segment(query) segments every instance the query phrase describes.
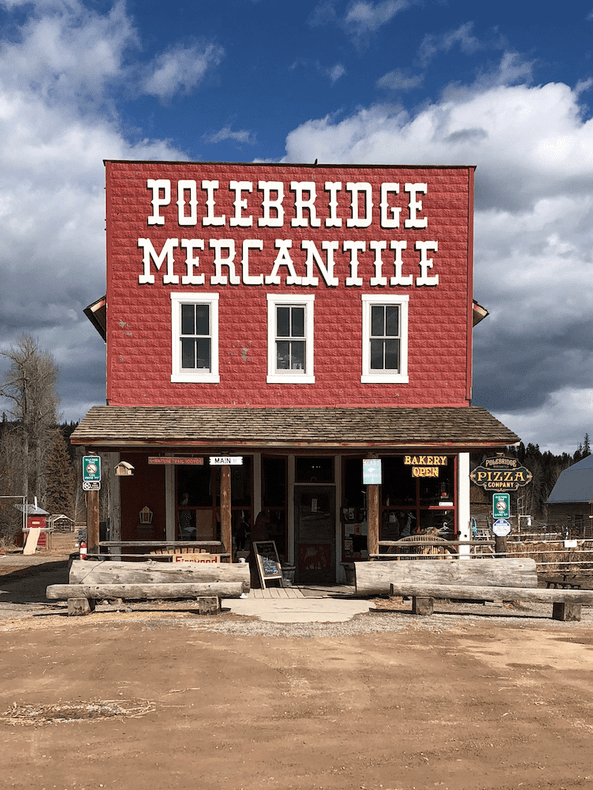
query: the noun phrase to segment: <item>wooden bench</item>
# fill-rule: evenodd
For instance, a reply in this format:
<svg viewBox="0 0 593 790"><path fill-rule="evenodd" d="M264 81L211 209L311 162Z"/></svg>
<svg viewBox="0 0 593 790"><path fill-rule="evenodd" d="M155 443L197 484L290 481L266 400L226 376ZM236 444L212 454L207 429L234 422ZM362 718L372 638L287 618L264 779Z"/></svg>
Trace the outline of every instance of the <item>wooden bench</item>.
<svg viewBox="0 0 593 790"><path fill-rule="evenodd" d="M544 579L547 588L581 589L581 583L576 581L575 577L569 578L567 574L563 574L563 578L553 577L549 577Z"/></svg>
<svg viewBox="0 0 593 790"><path fill-rule="evenodd" d="M97 600L113 599L134 600L179 599L189 598L198 600L200 614L211 614L220 612L220 599L225 598L238 598L250 591L250 573L248 563L185 563L165 564L158 562L127 562L74 560L70 568L68 584L52 585L46 588L46 597L50 600L68 600L68 615L84 615L93 611Z"/></svg>
<svg viewBox="0 0 593 790"><path fill-rule="evenodd" d="M516 601L552 603L552 617L558 620L581 620L581 605L593 605L593 592L571 589L539 589L535 561L529 558L517 559L496 559L463 559L440 561L426 559L407 562L355 562L356 590L359 595L385 595L412 597L412 613L422 615L433 614L434 598L445 599L481 601Z"/></svg>

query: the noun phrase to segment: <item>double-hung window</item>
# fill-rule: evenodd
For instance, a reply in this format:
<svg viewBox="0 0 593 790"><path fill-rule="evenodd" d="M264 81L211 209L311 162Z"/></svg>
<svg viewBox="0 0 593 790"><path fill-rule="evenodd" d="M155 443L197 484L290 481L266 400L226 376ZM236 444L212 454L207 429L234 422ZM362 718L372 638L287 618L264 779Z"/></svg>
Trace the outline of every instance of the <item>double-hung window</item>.
<svg viewBox="0 0 593 790"><path fill-rule="evenodd" d="M171 382L206 382L219 383L218 356L218 294L178 293L171 293L172 307L172 369Z"/></svg>
<svg viewBox="0 0 593 790"><path fill-rule="evenodd" d="M295 296L291 295L274 295L268 294L268 371L267 382L272 383L314 383L313 362L313 317L314 295Z"/></svg>
<svg viewBox="0 0 593 790"><path fill-rule="evenodd" d="M362 295L363 322L362 374L361 383L408 383L408 295L387 296Z"/></svg>

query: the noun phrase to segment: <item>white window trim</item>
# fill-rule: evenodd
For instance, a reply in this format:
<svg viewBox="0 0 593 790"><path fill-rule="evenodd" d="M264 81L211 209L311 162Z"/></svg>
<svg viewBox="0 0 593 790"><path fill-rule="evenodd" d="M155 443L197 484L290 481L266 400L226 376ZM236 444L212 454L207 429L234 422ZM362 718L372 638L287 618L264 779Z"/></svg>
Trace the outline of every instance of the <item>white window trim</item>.
<svg viewBox="0 0 593 790"><path fill-rule="evenodd" d="M219 368L218 335L218 307L219 293L184 292L182 293L171 293L172 311L172 367L171 382L191 383L195 382L220 383ZM181 304L208 304L210 308L211 352L211 370L193 369L186 369L181 367Z"/></svg>
<svg viewBox="0 0 593 790"><path fill-rule="evenodd" d="M296 384L310 384L315 383L314 368L314 325L313 312L315 296L311 295L282 294L284 295L267 294L268 306L268 368L267 383ZM284 372L276 371L276 308L280 305L305 306L305 340L306 344L305 361L305 371L301 372L292 370Z"/></svg>
<svg viewBox="0 0 593 790"><path fill-rule="evenodd" d="M362 324L363 334L361 383L409 383L408 368L408 309L409 295L387 295L361 294L363 317ZM400 369L398 373L370 369L370 344L371 322L371 309L372 305L400 305Z"/></svg>

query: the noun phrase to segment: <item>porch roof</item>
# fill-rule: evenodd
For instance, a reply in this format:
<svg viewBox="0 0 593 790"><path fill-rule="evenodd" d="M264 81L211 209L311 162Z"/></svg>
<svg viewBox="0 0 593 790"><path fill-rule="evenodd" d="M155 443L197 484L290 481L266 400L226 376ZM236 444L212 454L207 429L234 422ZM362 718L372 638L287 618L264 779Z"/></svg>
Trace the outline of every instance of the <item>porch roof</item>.
<svg viewBox="0 0 593 790"><path fill-rule="evenodd" d="M400 449L431 448L446 450L494 449L519 443L520 438L482 407L445 408L441 407L313 408L183 407L134 406L94 406L71 435L72 444L115 449L121 447L197 447L243 448L379 448Z"/></svg>

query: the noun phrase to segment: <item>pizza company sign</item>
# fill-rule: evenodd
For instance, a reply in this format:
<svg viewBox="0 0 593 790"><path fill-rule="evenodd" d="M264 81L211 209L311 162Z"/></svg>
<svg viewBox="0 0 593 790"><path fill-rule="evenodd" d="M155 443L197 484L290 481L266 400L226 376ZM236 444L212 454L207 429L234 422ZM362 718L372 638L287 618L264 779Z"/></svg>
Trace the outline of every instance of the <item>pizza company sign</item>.
<svg viewBox="0 0 593 790"><path fill-rule="evenodd" d="M517 459L498 456L494 458L485 459L482 465L475 468L470 474L471 481L486 491L516 491L520 486L524 486L530 483L532 479L532 473L520 464Z"/></svg>

